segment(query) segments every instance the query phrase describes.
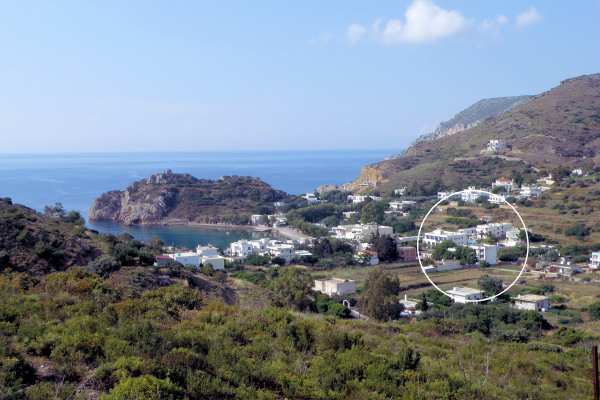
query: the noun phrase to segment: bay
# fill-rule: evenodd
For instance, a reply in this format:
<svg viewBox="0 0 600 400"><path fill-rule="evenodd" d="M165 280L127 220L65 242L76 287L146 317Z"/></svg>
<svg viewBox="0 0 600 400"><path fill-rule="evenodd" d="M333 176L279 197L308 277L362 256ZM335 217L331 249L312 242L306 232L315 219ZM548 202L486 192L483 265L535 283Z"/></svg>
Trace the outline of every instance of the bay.
<svg viewBox="0 0 600 400"><path fill-rule="evenodd" d="M138 239L150 239L152 235L148 227L126 227L119 224L94 221L87 221L87 212L96 197L109 190L123 190L131 183L171 168L174 173L188 173L200 179L217 179L222 176L231 175L258 177L275 188L291 194L301 194L314 191L318 186L332 184L341 185L357 178L363 166L382 160L389 153L389 149L375 150L344 150L326 151L322 150L300 151L194 152L97 153L0 155L0 197L11 197L14 203L22 204L41 212L45 206L61 202L66 210L78 210L86 220L87 227L103 232L128 232ZM252 232L227 230L222 232L218 230L186 226L152 227L165 243L193 247L195 242L204 244L223 245L242 238L252 238Z"/></svg>

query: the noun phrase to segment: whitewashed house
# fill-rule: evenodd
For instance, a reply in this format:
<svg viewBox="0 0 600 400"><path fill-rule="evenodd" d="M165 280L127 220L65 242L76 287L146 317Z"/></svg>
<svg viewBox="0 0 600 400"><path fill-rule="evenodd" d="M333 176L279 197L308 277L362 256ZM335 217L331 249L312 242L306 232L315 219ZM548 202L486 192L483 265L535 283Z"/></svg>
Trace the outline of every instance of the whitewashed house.
<svg viewBox="0 0 600 400"><path fill-rule="evenodd" d="M452 298L455 303L467 303L483 299L483 293L481 290L465 287L460 288L458 287L453 287L453 289L445 292Z"/></svg>
<svg viewBox="0 0 600 400"><path fill-rule="evenodd" d="M280 257L284 259L288 263L293 259L295 255L294 250L295 250L294 245L290 244L275 242L273 242L266 246L266 252L270 253L273 257Z"/></svg>
<svg viewBox="0 0 600 400"><path fill-rule="evenodd" d="M549 297L531 294L521 295L520 294L514 299L515 303L515 308L520 310L537 311L547 312L550 308Z"/></svg>
<svg viewBox="0 0 600 400"><path fill-rule="evenodd" d="M435 267L437 272L439 272L455 270L461 269L462 267L459 260L444 260L436 262Z"/></svg>
<svg viewBox="0 0 600 400"><path fill-rule="evenodd" d="M512 193L514 189L514 181L509 179L504 178L500 178L493 182L492 184L492 188L499 187L501 187L505 189L507 193Z"/></svg>
<svg viewBox="0 0 600 400"><path fill-rule="evenodd" d="M507 148L506 143L504 140L500 139L496 140L490 140L487 144L487 149L486 149L488 153L493 153L501 151Z"/></svg>
<svg viewBox="0 0 600 400"><path fill-rule="evenodd" d="M319 201L317 197L316 197L314 193L306 193L306 195L304 196L307 200L309 204L312 203L316 203Z"/></svg>
<svg viewBox="0 0 600 400"><path fill-rule="evenodd" d="M165 254L163 255L171 258L175 261L180 263L185 266L188 265L192 266L199 267L200 263L200 256L195 252L179 252L181 253Z"/></svg>
<svg viewBox="0 0 600 400"><path fill-rule="evenodd" d="M316 279L313 290L321 292L331 297L351 295L356 293L356 286L355 281L351 280L334 278L328 279Z"/></svg>
<svg viewBox="0 0 600 400"><path fill-rule="evenodd" d="M542 191L542 187L538 186L532 186L534 185L530 186L521 186L520 193L521 196L528 197L538 197L541 195Z"/></svg>

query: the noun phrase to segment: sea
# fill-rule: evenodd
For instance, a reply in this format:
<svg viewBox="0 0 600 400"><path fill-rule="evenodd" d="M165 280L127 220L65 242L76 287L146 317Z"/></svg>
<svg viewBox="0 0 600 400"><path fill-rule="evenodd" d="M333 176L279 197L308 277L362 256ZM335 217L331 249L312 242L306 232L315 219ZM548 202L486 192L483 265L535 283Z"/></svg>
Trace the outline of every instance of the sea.
<svg viewBox="0 0 600 400"><path fill-rule="evenodd" d="M151 174L165 172L168 168L174 173L188 173L200 179L214 179L232 175L257 177L279 190L295 195L312 192L321 185L344 184L358 177L363 166L380 161L392 152L388 149L375 150L296 151L180 152L32 154L5 155L0 153L0 197L9 197L15 202L42 212L45 206L61 202L65 210L78 210L86 220L86 226L97 231L118 234L127 232L139 240L147 241L158 235L166 244L193 248L199 244L209 244L227 247L232 241L260 237L259 233L227 228L221 229L186 226L166 226L132 227L109 221L90 221L87 217L87 212L96 197L109 190L124 190L130 183L144 179Z"/></svg>

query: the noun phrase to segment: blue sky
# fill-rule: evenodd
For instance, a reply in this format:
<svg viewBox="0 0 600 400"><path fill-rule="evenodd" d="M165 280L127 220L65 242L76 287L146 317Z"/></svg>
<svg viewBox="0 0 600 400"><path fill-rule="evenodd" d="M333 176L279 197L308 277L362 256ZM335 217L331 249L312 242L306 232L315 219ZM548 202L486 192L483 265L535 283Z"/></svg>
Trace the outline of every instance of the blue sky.
<svg viewBox="0 0 600 400"><path fill-rule="evenodd" d="M432 130L435 125L483 98L539 93L557 86L562 79L600 72L600 0L565 1L447 1L441 0L377 1L144 1L6 1L0 3L0 104L2 108L0 153L213 150L327 149L402 149L418 135Z"/></svg>

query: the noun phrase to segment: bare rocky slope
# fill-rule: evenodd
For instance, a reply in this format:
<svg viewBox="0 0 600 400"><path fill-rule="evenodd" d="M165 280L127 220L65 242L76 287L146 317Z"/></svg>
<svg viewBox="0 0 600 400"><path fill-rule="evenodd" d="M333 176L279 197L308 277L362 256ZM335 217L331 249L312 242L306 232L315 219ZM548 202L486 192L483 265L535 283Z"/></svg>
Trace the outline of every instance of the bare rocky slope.
<svg viewBox="0 0 600 400"><path fill-rule="evenodd" d="M274 202L285 200L289 198L286 193L276 190L258 178L233 176L222 177L216 181L196 178L188 174L174 174L169 170L159 174L154 174L143 180L133 183L124 191L110 191L99 196L94 202L88 213L89 219L118 221L130 225L141 225L198 222L218 222L227 216L231 217L228 222L236 221L232 216L238 216L254 214L271 214L274 210Z"/></svg>
<svg viewBox="0 0 600 400"><path fill-rule="evenodd" d="M358 189L361 182L377 182L378 190L388 190L413 183L426 184L439 177L446 186L460 187L468 183L488 183L497 177L510 174L512 170L525 171L548 171L558 165L591 168L598 164L600 153L600 73L565 80L557 87L533 97L524 104L496 117L486 119L477 126L449 136L417 143L409 149L403 157L374 164L364 167L358 179L344 186L349 189ZM486 144L493 139L504 139L509 148L495 154L485 154Z"/></svg>

